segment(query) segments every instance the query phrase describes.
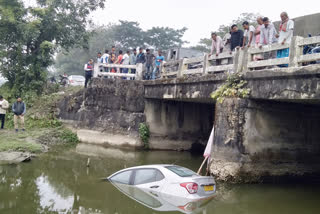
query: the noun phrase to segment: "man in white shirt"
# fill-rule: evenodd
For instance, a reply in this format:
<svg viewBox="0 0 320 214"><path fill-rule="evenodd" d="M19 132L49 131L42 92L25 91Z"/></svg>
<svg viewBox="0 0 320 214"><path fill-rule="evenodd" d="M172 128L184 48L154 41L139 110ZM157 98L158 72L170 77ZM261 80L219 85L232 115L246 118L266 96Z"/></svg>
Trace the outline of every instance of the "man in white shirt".
<svg viewBox="0 0 320 214"><path fill-rule="evenodd" d="M291 40L293 36L294 27L294 23L293 21L289 19L288 15L285 11L280 14L281 20L279 31L279 38L278 43L283 45L286 44L290 44ZM278 50L277 53L277 58L282 58L289 57L289 48L285 48L287 49ZM282 64L284 65L279 65L279 67L288 67L288 64Z"/></svg>
<svg viewBox="0 0 320 214"><path fill-rule="evenodd" d="M277 38L277 32L273 24L268 21L270 20L266 17L264 17L263 20L263 24L261 28L259 48L263 48L261 47L265 45L270 45L278 42ZM269 53L264 53L264 59L276 58L276 51L272 51Z"/></svg>
<svg viewBox="0 0 320 214"><path fill-rule="evenodd" d="M211 51L209 55L209 58L213 53L214 55L214 51L215 51L215 55L217 56L221 53L223 52L224 46L223 41L219 35L218 37L216 33L212 33L211 36L212 40L212 44ZM216 65L220 65L221 64L221 60L217 59L216 60Z"/></svg>
<svg viewBox="0 0 320 214"><path fill-rule="evenodd" d="M105 50L105 52L102 56L102 61L104 64L108 64L109 62L109 53L108 55L109 51L107 50ZM105 66L104 70L105 72L109 72L109 68L106 68Z"/></svg>
<svg viewBox="0 0 320 214"><path fill-rule="evenodd" d="M230 52L231 50L231 40L230 42L231 36L231 32L229 32L225 34L222 40L223 40L224 48L224 52Z"/></svg>
<svg viewBox="0 0 320 214"><path fill-rule="evenodd" d="M212 33L211 36L212 40L212 44L211 51L209 55L210 56L212 55L214 51L216 52L216 56L217 56L221 53L223 52L224 45L222 40L220 36L216 36L218 35L216 33Z"/></svg>
<svg viewBox="0 0 320 214"><path fill-rule="evenodd" d="M251 25L246 21L244 22L242 23L244 24L242 24L245 31L244 32L244 37L243 44L242 48L243 47L247 46L248 48L252 46L253 48L255 45L255 34L254 36L255 31L255 27Z"/></svg>
<svg viewBox="0 0 320 214"><path fill-rule="evenodd" d="M1 94L0 96L0 115L1 125L1 129L4 129L5 120L6 114L7 109L8 111L9 105L8 101L5 100Z"/></svg>
<svg viewBox="0 0 320 214"><path fill-rule="evenodd" d="M288 15L286 12L282 12L280 16L281 18L281 20L279 32L279 40L278 42L283 45L283 44L288 43L290 43L293 36L294 26L294 21L289 19Z"/></svg>
<svg viewBox="0 0 320 214"><path fill-rule="evenodd" d="M130 63L130 51L128 50L123 56L122 62L123 60L122 64L125 65L129 65ZM127 68L123 68L123 73L128 73L129 69ZM122 78L125 79L127 78Z"/></svg>
<svg viewBox="0 0 320 214"><path fill-rule="evenodd" d="M265 18L264 16L263 21L264 24L262 25L260 37L260 42L259 46L260 48L264 45L270 45L276 43L278 41L276 37L277 33L277 32L273 24L269 22L269 20L266 16Z"/></svg>

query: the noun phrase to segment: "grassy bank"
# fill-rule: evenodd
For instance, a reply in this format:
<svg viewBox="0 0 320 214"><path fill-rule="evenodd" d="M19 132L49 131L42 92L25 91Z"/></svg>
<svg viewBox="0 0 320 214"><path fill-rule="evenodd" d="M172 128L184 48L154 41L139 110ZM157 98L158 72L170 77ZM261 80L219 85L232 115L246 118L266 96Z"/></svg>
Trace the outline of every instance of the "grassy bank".
<svg viewBox="0 0 320 214"><path fill-rule="evenodd" d="M66 128L63 125L56 117L57 103L66 96L68 96L79 91L81 88L77 87L61 88L56 87L48 89L40 96L32 93L26 93L22 98L27 107L27 112L25 116L25 124L26 132L19 131L17 134L14 130L13 115L11 111L11 106L15 101L15 97L11 95L9 88L5 85L0 88L0 93L10 104L10 108L6 116L5 130L0 130L0 151L16 151L36 153L40 153L45 151L53 145L58 145L74 146L79 141L76 135Z"/></svg>

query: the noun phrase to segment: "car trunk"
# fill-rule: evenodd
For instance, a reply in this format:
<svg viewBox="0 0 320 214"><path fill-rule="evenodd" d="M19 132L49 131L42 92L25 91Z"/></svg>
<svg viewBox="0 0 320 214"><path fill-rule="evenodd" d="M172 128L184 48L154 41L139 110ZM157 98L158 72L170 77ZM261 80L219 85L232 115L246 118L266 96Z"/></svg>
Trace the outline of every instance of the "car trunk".
<svg viewBox="0 0 320 214"><path fill-rule="evenodd" d="M198 188L197 194L200 196L207 196L211 195L215 193L216 185L215 187L215 182L213 177L206 177L200 176L202 177L198 177L192 178L193 181L199 185Z"/></svg>

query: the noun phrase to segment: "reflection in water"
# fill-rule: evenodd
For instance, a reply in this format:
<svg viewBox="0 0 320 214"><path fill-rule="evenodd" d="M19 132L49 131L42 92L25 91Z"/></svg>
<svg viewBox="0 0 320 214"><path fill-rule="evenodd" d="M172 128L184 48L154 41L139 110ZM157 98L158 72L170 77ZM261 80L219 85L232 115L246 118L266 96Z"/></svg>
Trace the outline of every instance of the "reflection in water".
<svg viewBox="0 0 320 214"><path fill-rule="evenodd" d="M134 186L111 182L114 186L127 196L145 206L153 210L162 212L167 211L177 211L183 213L199 213L206 210L204 205L213 198L213 197L202 200L192 200L180 197L173 197L169 195L161 193L156 193L152 191L138 188Z"/></svg>
<svg viewBox="0 0 320 214"><path fill-rule="evenodd" d="M72 192L67 188L63 187L63 196L58 193L57 193L54 187L50 185L50 183L47 176L41 176L36 179L36 184L39 191L40 203L41 207L43 210L56 211L65 213L72 210L72 206L74 202L74 197Z"/></svg>
<svg viewBox="0 0 320 214"><path fill-rule="evenodd" d="M185 212L189 213L224 214L275 214L279 213L302 214L319 214L319 198L320 190L319 186L295 185L239 185L225 186L218 183L217 196L209 203L202 202L198 204L194 202L181 203L176 199L168 198L150 193L129 190L130 196L125 195L108 182L101 181L101 179L125 167L149 164L173 163L196 170L202 161L202 157L196 157L186 152L149 152L141 151L137 152L129 151L127 159L123 158L127 151L114 151L109 155L111 150L102 149L99 154L90 157L91 163L88 172L86 165L88 157L97 147L86 153L84 147L76 151L59 151L44 155L30 162L17 165L6 165L0 166L0 214L9 214L60 213L77 213L84 214L88 213L121 214L141 214L178 213ZM172 206L177 211L162 212L166 210L171 210ZM120 154L118 158L115 154Z"/></svg>

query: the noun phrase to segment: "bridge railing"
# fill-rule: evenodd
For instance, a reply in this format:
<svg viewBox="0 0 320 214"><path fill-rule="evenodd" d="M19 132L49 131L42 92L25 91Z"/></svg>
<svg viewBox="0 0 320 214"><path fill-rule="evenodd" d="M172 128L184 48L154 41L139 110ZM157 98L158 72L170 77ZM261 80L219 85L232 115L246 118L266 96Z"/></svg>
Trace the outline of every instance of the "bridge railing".
<svg viewBox="0 0 320 214"><path fill-rule="evenodd" d="M315 37L306 38L298 37L293 37L293 38L290 44L275 44L263 46L262 48L253 48L255 47L240 49L235 51L231 54L227 52L222 53L217 56L215 55L210 56L206 55L202 57L192 58L187 58L175 61L167 62L163 63L161 69L161 78L171 78L182 77L188 75L205 75L220 72L245 72L257 69L262 69L268 67L272 67L280 65L287 65L283 69L290 67L298 67L304 65L309 62L320 60L320 53L318 53L303 55L303 48L307 45L320 45L320 36ZM254 57L258 55L265 55L276 56L276 51L289 48L289 57L277 58L272 57L268 59L258 60L260 61L254 61Z"/></svg>
<svg viewBox="0 0 320 214"><path fill-rule="evenodd" d="M111 64L101 63L97 63L94 67L94 77L104 77L102 76L109 77L119 77L129 79L142 80L143 70L144 69L143 64L131 65ZM121 69L128 69L128 73L120 72ZM129 71L133 71L131 70L135 70L135 73L129 73ZM106 72L104 68L108 68L108 72ZM110 72L113 70L115 72Z"/></svg>

